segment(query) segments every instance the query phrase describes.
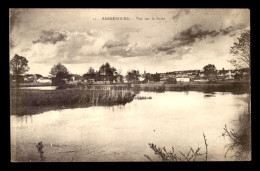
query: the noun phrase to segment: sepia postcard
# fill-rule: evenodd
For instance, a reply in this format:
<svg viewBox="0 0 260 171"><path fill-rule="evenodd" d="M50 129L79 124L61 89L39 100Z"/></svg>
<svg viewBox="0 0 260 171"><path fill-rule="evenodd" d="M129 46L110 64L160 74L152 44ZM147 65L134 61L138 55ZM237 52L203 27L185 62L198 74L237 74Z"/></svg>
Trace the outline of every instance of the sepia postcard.
<svg viewBox="0 0 260 171"><path fill-rule="evenodd" d="M10 116L11 162L154 162L165 161L176 162L205 161L251 161L251 94L250 45L250 9L171 8L110 8L106 9L100 8L9 8Z"/></svg>

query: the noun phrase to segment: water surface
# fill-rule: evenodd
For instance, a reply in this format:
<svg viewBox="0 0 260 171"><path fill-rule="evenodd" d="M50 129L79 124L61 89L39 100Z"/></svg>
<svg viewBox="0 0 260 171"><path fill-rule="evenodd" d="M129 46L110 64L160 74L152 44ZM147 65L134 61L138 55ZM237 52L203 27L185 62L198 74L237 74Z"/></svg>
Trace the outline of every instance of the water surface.
<svg viewBox="0 0 260 171"><path fill-rule="evenodd" d="M35 86L37 87L22 87L19 89L31 89L44 90L54 90L58 87L56 86L37 86L39 87Z"/></svg>
<svg viewBox="0 0 260 171"><path fill-rule="evenodd" d="M206 135L208 146L209 160L218 161L235 160L229 156L224 157L226 150L225 146L229 143L229 139L225 139L221 136L225 123L228 127L233 128L237 126L239 116L247 110L246 94L237 95L230 93L207 93L191 91L187 92L166 92L162 93L142 92L137 96L145 96L152 97L152 99L142 100L135 99L131 102L123 106L104 107L96 106L85 108L54 110L35 115L17 116L11 116L11 153L13 161L39 161L39 155L35 146L38 142L42 141L44 145L43 151L47 161L147 161L143 154L149 155L153 159L157 159L153 152L149 147L148 143L153 143L161 147L168 149L174 147L177 151L188 152L190 147L196 148L201 146L201 153L205 152L203 133Z"/></svg>

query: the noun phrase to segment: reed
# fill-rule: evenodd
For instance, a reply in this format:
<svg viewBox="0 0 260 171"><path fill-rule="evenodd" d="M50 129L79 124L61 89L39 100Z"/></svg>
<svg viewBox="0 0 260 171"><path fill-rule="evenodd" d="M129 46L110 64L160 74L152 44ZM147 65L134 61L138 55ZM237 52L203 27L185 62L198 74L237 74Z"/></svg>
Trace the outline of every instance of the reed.
<svg viewBox="0 0 260 171"><path fill-rule="evenodd" d="M11 114L19 114L26 113L28 108L33 107L37 108L46 107L68 108L79 107L84 107L92 105L116 105L125 104L132 101L135 95L131 91L123 90L96 90L74 89L68 89L66 90L60 89L56 90L12 90L10 96L10 104Z"/></svg>
<svg viewBox="0 0 260 171"><path fill-rule="evenodd" d="M160 85L156 84L153 85L149 84L140 84L142 85L135 84L132 89L136 91L140 91L155 92L160 93L165 92L166 88L167 87L163 84Z"/></svg>

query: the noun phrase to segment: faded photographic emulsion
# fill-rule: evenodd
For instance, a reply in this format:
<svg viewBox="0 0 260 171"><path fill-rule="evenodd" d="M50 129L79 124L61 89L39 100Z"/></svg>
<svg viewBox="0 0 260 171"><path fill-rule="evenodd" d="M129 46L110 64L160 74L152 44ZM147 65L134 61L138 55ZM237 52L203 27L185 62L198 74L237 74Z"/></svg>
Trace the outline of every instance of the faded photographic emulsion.
<svg viewBox="0 0 260 171"><path fill-rule="evenodd" d="M9 8L9 26L10 104L11 162L115 162L119 161L134 162L168 161L173 162L186 161L251 161L251 89L250 50L250 9L162 8L153 9L147 8L124 9L78 8Z"/></svg>

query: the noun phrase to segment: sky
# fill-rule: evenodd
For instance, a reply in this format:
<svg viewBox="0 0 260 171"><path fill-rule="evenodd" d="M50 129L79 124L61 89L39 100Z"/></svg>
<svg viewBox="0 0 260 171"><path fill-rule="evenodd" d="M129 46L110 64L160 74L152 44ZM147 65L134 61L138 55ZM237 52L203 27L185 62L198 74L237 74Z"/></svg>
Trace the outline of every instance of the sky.
<svg viewBox="0 0 260 171"><path fill-rule="evenodd" d="M124 75L128 70L137 69L141 72L159 73L171 71L190 70L197 69L202 70L205 65L210 64L214 64L217 69L235 69L228 61L233 57L229 52L230 48L244 30L246 29L250 30L250 9L137 9L52 9L26 9L9 9L9 28L10 60L16 54L27 58L30 69L27 73L36 74L40 74L47 77L52 67L58 63L61 63L67 67L70 73L82 75L88 71L89 67L93 67L97 71L102 64L108 62ZM109 17L125 17L129 20L103 20Z"/></svg>

